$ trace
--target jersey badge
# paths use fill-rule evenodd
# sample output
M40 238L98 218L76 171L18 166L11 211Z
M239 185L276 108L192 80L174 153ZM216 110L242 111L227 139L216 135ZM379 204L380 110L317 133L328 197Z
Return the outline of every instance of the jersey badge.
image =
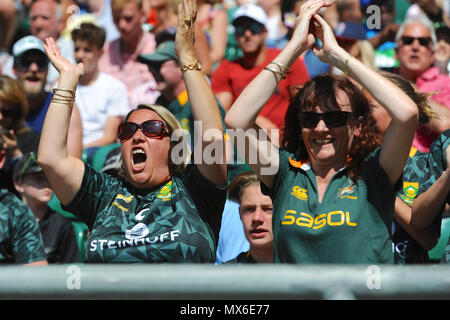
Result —
M308 197L307 190L299 187L300 186L294 186L292 190L291 195L292 195L300 200L308 201Z
M411 206L419 190L419 183L417 182L403 182L403 193L401 196L402 200L410 206Z
M172 180L171 180L157 192L156 197L156 198L160 199L164 201L167 201L171 199L172 184Z

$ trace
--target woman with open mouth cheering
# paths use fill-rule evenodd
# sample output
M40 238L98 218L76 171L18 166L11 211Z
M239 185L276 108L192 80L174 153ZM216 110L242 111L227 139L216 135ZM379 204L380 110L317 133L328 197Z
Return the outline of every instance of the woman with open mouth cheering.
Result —
M214 262L222 212L226 197L227 174L225 160L209 164L188 164L190 157L189 145L184 138L172 139L181 127L174 116L165 107L154 105L143 105L130 112L117 131L121 144L122 173L119 179L97 172L80 160L68 155L66 141L71 109L78 80L83 71L83 64L73 65L62 56L52 38L46 40L45 49L49 58L60 74L58 86L46 117L40 143L38 160L64 208L80 217L92 230L86 244L85 257L87 262ZM223 128L218 106L194 53L194 23L197 11L195 0L185 0L179 7L179 17L175 45L186 85L194 118L202 123L202 133L208 130L215 132L209 140L199 139L201 150L223 140Z

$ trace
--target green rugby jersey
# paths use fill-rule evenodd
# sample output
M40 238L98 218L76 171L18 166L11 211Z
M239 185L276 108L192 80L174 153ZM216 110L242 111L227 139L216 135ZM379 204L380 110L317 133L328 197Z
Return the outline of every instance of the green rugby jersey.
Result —
M414 199L428 189L440 176L446 168L446 149L450 143L450 130L447 130L439 135L431 145L428 153L421 152L414 148L412 148L403 172L402 183L402 187L396 195L408 205L412 206ZM394 246L395 262L399 264L412 263L421 263L429 261L427 251L423 248L395 221L395 229L393 238ZM433 222L436 228L440 228L442 216L442 210L436 217Z
M279 151L279 170L274 179L271 192L274 197L273 223L274 239L274 262L279 263L393 263L391 234L390 233L394 207L395 191L383 169L378 165L379 149L368 157L364 164L360 177L355 185L347 175L347 168L343 168L333 176L328 185L321 203L318 202L316 178L309 164L295 161L284 149Z
M82 185L73 200L65 209L76 215L87 224L91 232L86 244L85 253L85 261L91 263L176 262L195 262L214 263L215 254L223 209L226 197L226 189L221 190L202 176L195 165L191 165L179 176L175 176L168 182L150 189L138 189L123 181L96 171L86 164Z
M16 196L5 189L0 189L0 263L13 263L24 264L42 260L46 260L42 238L39 228L39 225L34 215L28 207L19 199Z

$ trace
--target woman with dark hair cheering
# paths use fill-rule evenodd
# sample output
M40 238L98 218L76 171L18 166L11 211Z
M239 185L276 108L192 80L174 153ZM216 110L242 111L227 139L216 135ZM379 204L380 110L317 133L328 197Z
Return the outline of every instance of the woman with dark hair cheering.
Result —
M331 28L318 13L321 8L330 5L330 1L310 0L302 6L292 38L285 48L247 87L229 110L225 120L227 126L246 130L252 127L257 114L295 60L310 47L320 59L335 66L363 86L393 117L382 145L367 157L361 157L374 146L369 140L354 146L354 137L359 135L369 109L369 103L359 89L347 77L326 75L311 79L297 95L292 102L287 113L283 149L278 149L262 138L250 139L245 155L259 152L259 161L249 165L269 189L274 201L273 218L274 244L274 261L280 263L392 263L393 259L391 235L391 227L395 197L395 188L407 159L418 120L418 109L414 102L395 85L354 58L338 45ZM265 174L263 165L268 163L277 170L277 174L269 175ZM262 143L269 144L270 151L265 155L260 152ZM316 44L317 39L322 40L320 49Z

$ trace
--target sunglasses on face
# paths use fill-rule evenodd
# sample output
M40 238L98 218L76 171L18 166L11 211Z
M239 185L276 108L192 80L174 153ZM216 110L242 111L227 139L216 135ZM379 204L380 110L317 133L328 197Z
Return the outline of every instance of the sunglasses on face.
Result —
M426 47L428 47L432 40L430 37L411 37L405 36L401 38L404 45L411 45L414 41L416 39L418 40L420 45Z
M159 139L168 134L168 131L163 122L159 120L148 120L141 124L137 124L133 122L126 122L121 124L118 129L118 138L122 141L129 139L133 136L138 129L141 129L145 136L151 138L155 138Z
M44 70L48 68L48 60L45 58L34 58L36 59L28 58L20 58L15 61L15 66L17 69L24 70L29 70L32 64L35 63L40 71Z
M354 116L352 112L338 111L332 111L324 113L306 112L302 112L300 117L302 128L315 128L321 119L322 119L329 128L333 128L340 127L346 125L348 119Z
M255 34L259 34L263 32L265 28L264 25L257 23L251 23L253 24L240 25L235 27L235 34L238 36L243 36L248 29L253 35Z

